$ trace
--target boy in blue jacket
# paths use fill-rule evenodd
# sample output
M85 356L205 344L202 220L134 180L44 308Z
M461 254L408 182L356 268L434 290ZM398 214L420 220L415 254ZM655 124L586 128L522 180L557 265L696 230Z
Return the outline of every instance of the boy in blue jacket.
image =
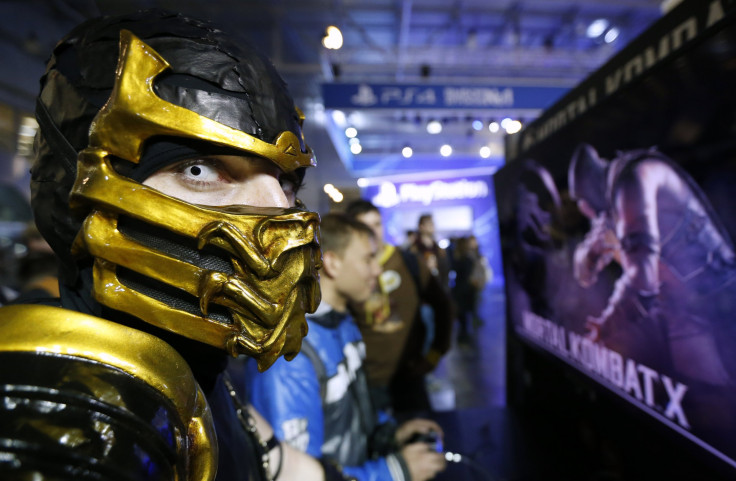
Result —
M432 420L418 419L410 420L397 428L394 422L375 410L371 403L366 378L362 368L365 350L360 331L347 310L347 301L364 302L373 290L380 270L376 257L377 249L373 232L366 226L341 214L328 214L320 224L323 266L320 278L322 301L316 312L308 317L309 333L303 342L301 353L288 364L281 358L267 372L259 373L255 362L248 366L248 393L254 406L273 426L277 437L312 456L329 459L343 466L344 473L355 477L360 481L386 480L401 481L423 481L432 478L445 467L444 456L424 443L408 443L413 435L433 431L442 436L441 428Z

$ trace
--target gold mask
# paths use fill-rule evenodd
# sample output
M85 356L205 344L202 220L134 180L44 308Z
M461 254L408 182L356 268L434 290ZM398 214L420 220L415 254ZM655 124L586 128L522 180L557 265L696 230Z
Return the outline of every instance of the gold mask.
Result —
M297 354L307 330L304 314L315 310L320 300L317 270L320 266L318 214L301 210L242 206L208 207L188 204L116 173L109 160L111 155L139 164L145 140L155 136L175 136L209 141L270 159L286 172L315 164L311 151L302 152L296 134L286 130L271 144L160 99L153 90L154 79L169 68L167 61L128 31L121 31L121 47L116 80L111 97L90 126L90 145L79 154L77 178L69 199L72 208L93 207L73 245L74 255L90 254L95 260L93 294L99 303L135 316L162 329L223 349L233 355L244 354L256 357L260 371L267 369L282 353L288 360ZM169 233L171 238L162 244L129 233L122 227L126 222L143 223L154 231ZM145 288L127 278L150 279L151 283ZM226 260L220 263L202 262L203 258ZM181 242L182 249L165 248Z

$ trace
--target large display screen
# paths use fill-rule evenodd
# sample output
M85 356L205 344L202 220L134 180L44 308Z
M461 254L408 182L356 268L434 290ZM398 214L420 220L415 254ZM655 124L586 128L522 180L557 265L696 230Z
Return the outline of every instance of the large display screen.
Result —
M507 165L495 175L509 315L514 334L525 342L550 353L730 465L736 466L736 195L736 15L734 1L684 1L519 134L509 137Z

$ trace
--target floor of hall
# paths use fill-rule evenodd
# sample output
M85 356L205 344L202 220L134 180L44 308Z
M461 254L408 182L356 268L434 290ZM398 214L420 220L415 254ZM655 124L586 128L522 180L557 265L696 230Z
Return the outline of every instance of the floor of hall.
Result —
M467 343L457 343L457 323L455 323L451 348L441 360L436 369L427 379L427 386L434 411L429 416L437 420L445 430L444 450L460 456L459 463L450 462L446 471L438 476L437 480L472 480L485 481L515 478L516 468L509 472L508 444L505 440L508 420L506 407L505 296L502 285L488 284L480 297L478 314L483 323L471 327L471 340Z
M471 327L471 340L467 343L457 343L457 323L455 323L451 350L441 359L436 370L428 379L428 389L435 410L443 410L488 407L500 407L505 405L505 298L503 286L488 284L480 297L478 313L482 323Z

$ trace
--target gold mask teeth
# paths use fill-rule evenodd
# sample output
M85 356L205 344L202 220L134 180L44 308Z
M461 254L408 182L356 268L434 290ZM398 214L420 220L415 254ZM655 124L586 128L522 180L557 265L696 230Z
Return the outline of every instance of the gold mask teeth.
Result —
M222 292L224 286L229 280L228 276L219 272L211 271L204 277L200 291L199 307L204 316L208 315L208 307L211 300L218 294Z
M240 335L233 334L226 339L225 346L225 350L234 358L247 352L239 348L241 344Z
M241 334L232 334L226 341L226 351L234 357L236 357L243 354L251 356L264 354L266 350L266 346L258 343ZM279 355L277 354L271 357L275 358ZM273 363L273 360L269 365Z
M235 275L244 278L246 277L246 272L242 264L243 264L240 259L236 258L232 258L231 260Z
M258 275L263 277L272 273L271 263L263 256L257 246L253 245L236 227L229 223L221 221L216 221L205 226L200 232L197 239L197 247L200 251L207 245L214 245L226 248L245 260L249 268L256 272Z

